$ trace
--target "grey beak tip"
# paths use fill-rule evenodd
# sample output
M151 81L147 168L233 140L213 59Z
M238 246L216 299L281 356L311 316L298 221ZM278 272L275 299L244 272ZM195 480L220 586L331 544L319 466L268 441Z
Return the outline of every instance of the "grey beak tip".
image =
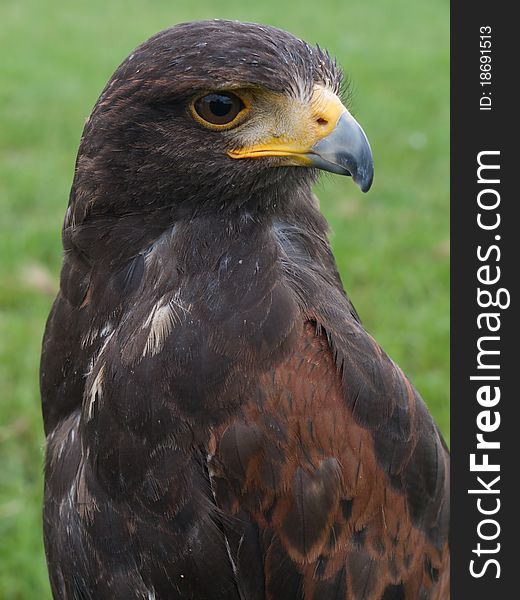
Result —
M362 171L358 170L355 177L353 177L356 184L360 187L361 191L365 193L369 191L372 185L373 181L373 173L374 175L373 167L367 170L363 169Z
M314 167L344 175L350 175L363 192L367 192L372 185L374 172L372 152L365 133L357 122L349 113L345 112L340 118L335 128L332 132L313 147L312 153L308 155Z

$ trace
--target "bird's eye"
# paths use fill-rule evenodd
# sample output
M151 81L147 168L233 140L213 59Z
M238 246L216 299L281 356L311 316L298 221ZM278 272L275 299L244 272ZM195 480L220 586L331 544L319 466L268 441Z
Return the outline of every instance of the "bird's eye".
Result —
M197 99L192 106L194 114L204 125L216 128L226 128L233 124L245 108L245 104L237 95L227 92L223 93L211 93Z

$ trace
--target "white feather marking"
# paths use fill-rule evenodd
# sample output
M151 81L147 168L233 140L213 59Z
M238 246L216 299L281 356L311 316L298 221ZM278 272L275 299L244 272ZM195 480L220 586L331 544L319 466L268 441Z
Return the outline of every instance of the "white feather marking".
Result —
M93 413L93 408L96 401L102 399L103 387L103 379L104 375L105 365L102 365L99 370L94 380L90 389L90 399L88 411L88 419L91 420Z
M186 306L181 302L179 292L172 298L164 303L164 296L153 308L143 326L143 328L150 327L149 332L142 356L150 355L153 356L159 353L162 349L165 341L177 323L190 312L191 305Z
M60 460L64 451L69 450L71 445L74 444L76 436L77 429L79 425L80 411L76 411L62 421L60 425L53 430L47 437L46 443L51 462L53 464Z
M85 376L88 377L93 371L98 360L99 360L108 344L115 332L110 325L110 329L111 329L98 353L93 356L90 360L88 366Z
M85 349L87 347L91 345L98 336L100 332L98 328L94 328L87 331L86 335L83 336L81 340L81 348Z
M86 334L81 341L81 347L84 348L91 346L98 337L104 338L111 334L113 330L113 325L108 321L101 329L95 328L88 330Z
M105 337L111 333L112 333L113 329L113 327L112 323L108 322L107 322L100 332L101 337Z

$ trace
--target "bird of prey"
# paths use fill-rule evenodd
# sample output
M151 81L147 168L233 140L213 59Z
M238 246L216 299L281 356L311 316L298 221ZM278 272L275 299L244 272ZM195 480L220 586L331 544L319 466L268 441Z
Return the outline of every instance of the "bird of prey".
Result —
M373 177L372 154L363 130L340 100L342 71L328 53L273 27L219 20L179 24L152 37L127 57L108 82L83 130L63 232L64 259L59 292L45 330L41 368L41 385L46 439L44 537L53 596L58 599L235 600L435 600L448 598L448 452L425 405L402 372L366 332L342 286L327 237L328 228L310 188L320 169L349 176L366 192Z

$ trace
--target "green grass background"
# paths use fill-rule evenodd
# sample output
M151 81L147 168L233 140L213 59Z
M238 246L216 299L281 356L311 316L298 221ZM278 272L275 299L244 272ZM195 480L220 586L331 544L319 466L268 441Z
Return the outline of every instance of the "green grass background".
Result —
M449 162L449 1L417 2L413 0L294 0L283 3L274 0L252 3L225 0L186 2L171 0L68 0L1 0L0 5L0 600L50 598L41 537L41 516L43 438L38 389L38 367L41 337L56 286L61 260L60 228L67 201L78 143L84 121L111 72L134 47L155 32L177 22L203 18L223 17L274 24L334 52L354 83L353 110L369 136L375 158L375 183L369 195L362 195L348 178L325 177L316 189L333 230L332 241L344 282L367 328L411 378L430 407L446 436L449 431L449 278L448 166Z

